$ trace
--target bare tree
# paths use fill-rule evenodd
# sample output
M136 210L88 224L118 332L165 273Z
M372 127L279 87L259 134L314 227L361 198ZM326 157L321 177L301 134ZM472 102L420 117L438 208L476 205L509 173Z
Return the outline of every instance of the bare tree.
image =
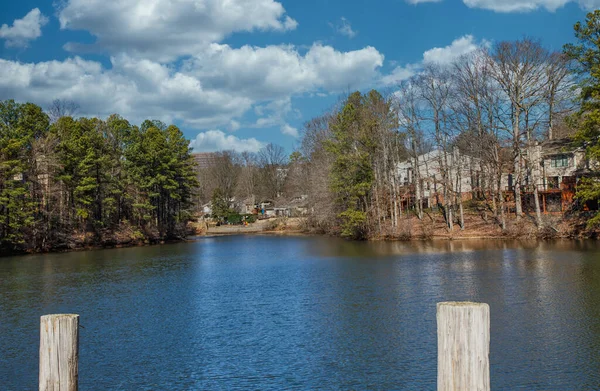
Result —
M240 154L241 166L240 179L239 177L237 194L243 199L250 198L250 200L254 205L256 202L256 197L258 178L258 168L257 155L254 153L245 151Z
M450 143L451 137L449 125L450 113L449 114L451 93L450 74L447 69L442 68L438 66L428 65L416 79L415 84L418 89L419 96L425 109L425 119L431 130L438 152L439 152L436 159L442 179L443 209L447 226L450 231L453 229L453 201L455 198L455 191L452 178L453 167L450 165L453 161Z
M274 199L281 195L286 174L285 166L287 159L284 149L281 146L271 143L262 148L258 153L258 160L260 171L260 180L263 196L269 198Z
M522 214L522 200L523 172L522 161L524 160L534 138L534 133L543 117L545 110L540 110L540 106L544 103L547 95L548 85L547 69L550 58L549 52L541 46L539 42L527 39L511 42L502 42L496 45L489 58L493 78L505 95L504 114L501 118L505 130L509 133L513 156L513 165L515 184L514 188L516 215L519 220ZM534 177L534 196L536 208L536 219L539 227L541 225L541 216L538 197L537 184Z
M552 52L549 56L546 68L547 86L546 84L547 117L548 139L552 139L556 137L554 129L561 126L561 120L569 113L573 112L575 105L574 99L570 98L575 83L571 76L568 65L570 60L561 52Z
M498 85L492 81L491 68L487 59L488 54L485 49L481 49L458 59L452 66L453 84L453 97L452 101L453 125L459 133L455 141L456 145L470 156L471 183L474 188L473 196L490 200L493 213L504 230L506 226L504 214L504 201L502 185L502 165L500 152L498 114L500 102Z
M335 196L330 189L329 176L332 165L332 157L326 150L325 145L331 136L331 131L329 126L334 114L326 113L308 121L304 126L300 151L306 159L306 169L308 177L305 192L308 196L311 206L308 211L309 219L309 223L314 229L325 232L330 230L334 223L336 217L335 204Z
M46 111L50 119L51 123L56 122L60 117L74 116L78 111L80 107L78 103L70 100L58 99L54 99Z
M214 165L210 167L211 180L213 183L215 188L218 188L225 199L230 201L234 198L241 170L240 157L235 151L222 151L216 153L215 161Z
M396 95L396 104L400 129L406 134L406 144L412 166L413 181L416 213L419 219L423 219L423 190L421 176L419 156L423 151L423 132L421 128L423 115L420 103L417 89L411 79L400 84L398 93Z

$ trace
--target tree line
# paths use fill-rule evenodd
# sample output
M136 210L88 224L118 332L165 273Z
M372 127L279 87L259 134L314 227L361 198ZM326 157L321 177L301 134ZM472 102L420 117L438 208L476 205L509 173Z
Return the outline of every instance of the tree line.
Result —
M282 146L271 143L262 148L257 152L238 152L230 150L210 153L210 163L198 169L199 179L200 184L196 195L198 214L204 214L201 209L204 204L210 204L212 211L212 217L221 219L232 213L243 213L246 206L256 206L264 202L276 202L281 205L288 203L295 197L301 195L306 187L306 177L301 171L303 160L301 154L297 151L288 156Z
M162 240L184 236L185 225L192 213L192 194L197 185L195 166L188 147L189 143L177 127L157 121L146 120L139 126L132 125L122 117L114 114L105 120L94 118L75 118L71 116L77 107L73 103L57 101L46 112L36 104L0 101L0 251L40 251L72 247L78 244L116 243L131 240Z
M535 222L539 230L544 228L538 192L539 172L535 169L533 148L539 141L571 137L574 144L586 146L588 158L600 160L598 137L599 127L600 10L587 15L586 23L574 26L579 43L566 45L563 51L548 50L537 40L527 38L483 47L446 65L427 64L417 74L402 82L385 95L374 90L367 93L355 92L346 97L336 108L306 124L300 150L309 179L304 192L311 195L311 225L352 238L399 236L401 227L412 214L423 220L425 192L435 192L436 202L449 231L465 227L462 183L471 183L472 200L490 212L500 228L506 229L508 212L518 221L523 215L522 189L532 184ZM583 201L600 199L600 186L595 176L582 180L578 187L578 198ZM400 162L410 162L412 186L399 182L398 168ZM435 177L425 177L426 164L436 164ZM503 180L511 173L512 185L508 189ZM433 151L428 161L420 161L427 153ZM513 194L507 198L507 189Z
M523 189L531 190L535 223L540 231L544 228L538 185L540 172L535 169L535 147L541 140L571 138L575 144L587 146L588 157L598 160L597 87L600 83L596 74L600 61L599 35L600 15L598 11L589 14L585 24L576 24L575 31L579 44L566 45L563 51L548 50L537 40L529 38L503 42L481 48L444 65L426 64L418 73L384 93L373 90L367 93L355 92L347 96L328 112L306 122L299 147L287 160L282 148L271 144L256 154L227 151L218 153L214 165L201 172L200 200L221 206L221 215L230 212L235 200L255 203L271 199L285 206L291 198L308 195L308 226L314 230L336 234L355 239L374 237L400 237L413 215L422 220L427 213L426 200L434 194L436 208L440 211L449 231L465 228L465 202L463 195L468 187L471 194L467 205L491 217L502 230L507 229L507 219L520 220L523 215ZM599 199L597 179L587 178L578 183L578 198L583 201ZM411 182L401 182L398 168L405 164L410 168ZM428 165L435 165L433 178Z

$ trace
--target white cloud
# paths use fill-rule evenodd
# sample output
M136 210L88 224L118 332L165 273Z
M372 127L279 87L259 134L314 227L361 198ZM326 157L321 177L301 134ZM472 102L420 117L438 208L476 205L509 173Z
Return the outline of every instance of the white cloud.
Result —
M371 86L379 79L384 56L373 47L343 52L326 45L315 44L307 48L284 45L260 47L246 46L235 48L219 42L235 32L270 31L286 31L296 28L297 22L288 16L279 0L61 0L57 15L62 29L85 30L97 39L89 46L74 43L65 45L69 50L102 51L110 54L110 67L76 56L65 60L28 63L0 59L0 99L11 98L21 101L30 101L45 107L54 99L68 99L79 103L81 115L101 117L116 112L135 122L148 118L160 119L166 122L178 121L191 128L237 131L248 120L243 116L258 106L264 111L255 122L244 127L274 127L293 133L288 123L298 112L292 108L292 97L307 94L328 94Z
M341 17L340 22L334 25L335 24L330 23L330 26L338 33L342 35L346 36L350 38L354 38L358 33L358 31L352 29L351 23L344 17Z
M466 35L453 41L450 45L443 47L436 47L428 50L423 53L423 58L421 62L410 64L403 66L396 66L391 73L381 77L380 83L385 86L393 85L397 84L401 81L406 80L420 71L425 64L435 64L443 66L451 64L455 60L462 56L472 52L483 46L488 46L490 42L483 40L477 43L472 35Z
M406 80L418 72L419 66L418 64L409 64L405 66L399 66L395 67L391 73L382 77L381 81L383 85L394 85L404 80Z
M213 44L184 64L185 73L198 77L208 86L238 93L258 100L284 98L292 94L308 92L321 89L329 91L340 91L350 88L359 88L369 84L378 76L378 68L382 65L384 56L372 47L346 52L340 52L331 47L318 44L313 45L304 55L300 54L296 47L289 45L258 47L246 46L236 49L227 45Z
M476 43L472 35L466 35L454 40L450 45L440 48L436 47L425 51L423 55L423 62L426 63L444 65L448 65L461 56L476 50L483 45L487 45L486 40L481 43Z
M286 123L281 128L281 132L284 134L289 135L296 138L299 136L298 130L295 128Z
M591 11L595 9L600 8L600 1L598 0L579 0L579 3L580 7L586 10Z
M547 10L553 12L571 2L577 3L582 9L590 11L600 7L600 0L579 0L575 1L569 0L528 0L524 1L518 0L463 0L464 4L471 8L478 8L490 10L503 13L520 12L530 12L542 8ZM433 2L440 2L443 0L405 0L407 3L414 4Z
M190 143L190 147L193 148L194 152L208 152L226 150L233 150L239 152L258 152L265 144L259 141L254 138L242 139L232 135L227 135L223 132L219 130L210 130L208 131L199 133Z
M293 109L291 99L292 98L288 97L287 98L274 100L264 105L255 105L254 110L255 114L259 117L254 124L253 124L248 127L259 128L264 128L282 126L286 125L286 118L290 116L297 118L301 117L299 111Z
M30 101L45 107L54 99L70 99L81 105L81 115L105 116L116 112L133 121L156 117L168 123L178 119L187 126L200 129L225 127L232 131L240 127L239 120L244 114L257 105L263 106L265 110L262 120L255 127L282 126L286 121L286 115L296 113L291 107L291 97L299 94L323 91L332 92L371 85L379 76L378 69L384 57L372 47L350 52L339 52L328 46L315 45L303 56L292 46L270 46L263 48L244 47L236 50L226 45L213 44L208 51L183 66L167 65L151 60L132 57L122 54L111 57L112 68L106 69L100 63L76 57L61 61L25 63L0 59L0 99L12 98L22 101Z
M53 61L28 64L0 59L0 99L12 98L22 101L30 101L45 107L55 98L72 100L80 104L81 115L96 116L104 116L114 113L118 113L135 122L148 118L154 118L169 122L177 119L193 127L208 127L227 122L236 116L240 116L252 106L252 99L216 90L204 88L199 80L148 60L137 60L124 56L119 56L111 59L113 67L109 70L103 68L100 63L75 57L64 61Z
M95 0L66 0L66 4L58 11L61 29L84 30L89 31L98 40L91 46L77 43L68 43L65 48L72 51L87 50L102 50L114 53L125 52L132 56L149 58L166 62L171 61L180 56L193 55L210 43L219 42L232 33L259 30L283 31L295 29L298 23L285 14L285 9L277 0L121 0L117 1Z
M4 23L0 28L0 38L5 40L5 47L26 47L29 41L35 40L42 35L41 28L48 23L48 18L42 14L38 8L34 8L21 19L14 20L12 27Z
M549 11L552 12L572 1L569 0L529 0L525 1L515 0L463 0L466 5L471 8L481 8L503 13L516 12L528 12L536 10L540 8L544 8ZM575 2L582 8L588 10L592 10L600 6L600 1L596 0L580 0Z

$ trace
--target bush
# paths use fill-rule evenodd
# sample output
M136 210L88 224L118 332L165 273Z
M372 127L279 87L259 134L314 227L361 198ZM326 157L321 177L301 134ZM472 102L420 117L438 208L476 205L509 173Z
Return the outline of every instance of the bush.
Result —
M257 219L257 215L251 214L246 214L242 216L245 217L245 221L249 222L247 223L252 223L256 222Z
M241 224L242 222L242 215L241 215L238 213L231 213L226 216L226 220L228 224Z

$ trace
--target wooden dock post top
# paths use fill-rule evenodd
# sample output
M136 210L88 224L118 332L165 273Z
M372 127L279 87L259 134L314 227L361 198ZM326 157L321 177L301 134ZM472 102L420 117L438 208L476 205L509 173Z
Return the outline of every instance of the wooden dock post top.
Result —
M490 329L490 309L487 303L461 302L442 302L437 304L438 367L438 391L490 391L489 363Z
M487 303L469 302L447 301L449 302L441 302L437 303L437 310L439 311L441 306L461 307L468 308L466 307L477 308L487 308L488 312L489 310L489 306Z
M40 322L39 376L39 391L77 391L78 387L78 361L79 329L79 315L75 314L53 314L41 316Z
M50 315L45 315L41 316L41 320L54 319L58 319L65 318L70 319L77 318L80 316L77 314L48 314Z

